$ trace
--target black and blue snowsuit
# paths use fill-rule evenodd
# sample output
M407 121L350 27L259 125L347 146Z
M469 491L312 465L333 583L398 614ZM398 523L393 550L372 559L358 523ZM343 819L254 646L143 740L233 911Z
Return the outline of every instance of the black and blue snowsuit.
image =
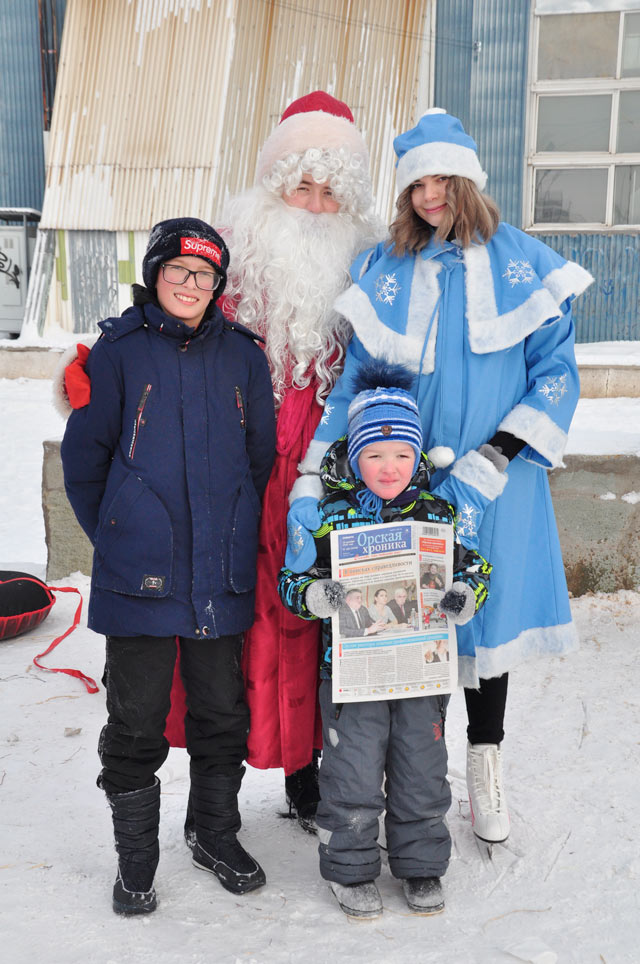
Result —
M386 809L385 824L390 871L396 878L441 877L447 869L451 844L445 816L451 803L444 732L448 695L334 705L331 690L331 622L324 621L320 697L323 725L323 754L320 772L320 802L317 813L321 875L328 880L347 885L369 881L380 875L379 817ZM302 574L283 567L279 581L280 596L286 608L305 619L317 618L306 608L306 590L313 581L330 577L330 531L375 523L374 518L363 510L355 495L365 484L355 479L348 464L346 439L339 440L327 451L320 474L327 494L318 505L322 525L313 533L318 554L314 566ZM382 506L383 523L410 519L454 523L455 509L443 500L433 497L427 489L431 465L423 457L408 489ZM477 553L455 543L454 581L467 583L474 590L477 611L487 599L491 565Z

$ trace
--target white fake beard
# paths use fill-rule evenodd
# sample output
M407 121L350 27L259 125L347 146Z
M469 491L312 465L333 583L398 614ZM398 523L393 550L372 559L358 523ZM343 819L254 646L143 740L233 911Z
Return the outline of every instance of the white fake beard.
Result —
M267 355L271 370L276 400L281 401L289 378L294 387L305 387L311 380L310 363L314 362L316 376L319 380L318 401L330 391L337 375L336 357L340 363L351 328L332 308L335 298L350 283L349 268L356 255L377 240L374 225L342 213L314 214L291 206L257 186L230 201L223 219L232 233L229 245L231 257L226 295L239 297L236 319L265 337Z

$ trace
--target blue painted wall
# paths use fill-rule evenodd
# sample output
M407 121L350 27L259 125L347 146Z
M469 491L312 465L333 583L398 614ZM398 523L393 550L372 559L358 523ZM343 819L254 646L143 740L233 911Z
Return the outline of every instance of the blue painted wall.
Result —
M527 87L527 61L530 0L438 0L436 20L436 54L434 103L460 118L465 128L477 142L482 165L489 175L487 190L499 205L504 220L520 227L521 223Z
M535 235L569 260L576 261L592 273L595 281L577 301L574 312L578 342L640 340L640 240L638 235L613 234L575 234Z
M40 49L41 45L38 0L0 0L0 207L29 207L41 210L44 190L43 105L43 91ZM61 38L66 0L43 0L45 22L49 21L51 8L55 8L59 36Z

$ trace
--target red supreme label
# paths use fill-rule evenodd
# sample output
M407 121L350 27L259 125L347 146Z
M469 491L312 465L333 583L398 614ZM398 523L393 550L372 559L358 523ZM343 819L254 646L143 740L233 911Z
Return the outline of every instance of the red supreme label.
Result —
M217 265L221 265L221 250L213 243L203 239L183 237L181 239L181 254L186 255L206 257L214 261Z

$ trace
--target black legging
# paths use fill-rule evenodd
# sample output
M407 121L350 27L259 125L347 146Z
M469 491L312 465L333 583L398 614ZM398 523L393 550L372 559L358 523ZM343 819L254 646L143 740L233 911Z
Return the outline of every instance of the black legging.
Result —
M480 743L501 743L504 737L504 719L506 703L508 682L508 672L501 676L489 679L480 679L480 689L465 689L465 696L468 719L467 733L469 742L473 745Z

